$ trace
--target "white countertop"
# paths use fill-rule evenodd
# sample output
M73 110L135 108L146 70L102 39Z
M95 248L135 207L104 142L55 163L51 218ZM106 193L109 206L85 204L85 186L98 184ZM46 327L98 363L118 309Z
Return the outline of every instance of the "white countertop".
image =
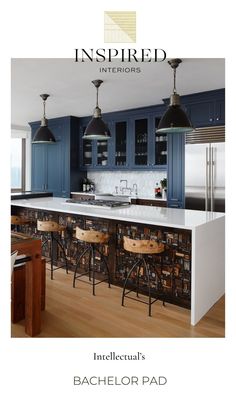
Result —
M186 229L193 229L198 226L206 224L214 220L225 216L223 213L209 212L190 210L169 208L161 207L157 207L133 205L124 208L102 209L94 207L85 207L82 205L66 204L66 198L47 197L49 198L44 198L22 199L11 201L11 205L14 206L25 207L31 209L35 209L80 215L109 219L138 223L163 226Z
M152 196L150 196L131 195L129 197L131 199L140 199L149 200L162 201L166 202L166 199L159 197L161 198L157 198ZM84 195L97 196L98 198L102 196L108 196L109 198L109 193L104 193L104 194L100 192L99 193L83 192L71 192L71 194L78 195ZM119 195L113 194L110 196L115 197L117 197L118 200L121 197L127 197L126 195Z

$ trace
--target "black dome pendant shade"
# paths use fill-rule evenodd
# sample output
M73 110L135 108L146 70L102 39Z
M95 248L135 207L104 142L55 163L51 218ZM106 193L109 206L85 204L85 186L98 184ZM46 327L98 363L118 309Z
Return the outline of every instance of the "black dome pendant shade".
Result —
M47 94L41 94L40 97L42 98L43 102L43 117L41 121L41 125L40 126L36 132L32 141L33 144L45 143L48 144L54 144L56 141L54 136L50 129L48 127L48 120L46 119L45 112L45 103L47 99L50 96Z
M177 59L173 59L168 61L169 65L173 68L174 72L174 84L173 93L170 98L170 104L167 110L163 116L160 121L157 129L157 133L183 133L192 131L193 127L191 122L186 114L180 105L180 97L176 91L176 69L183 60Z
M95 106L93 117L88 124L83 136L83 139L106 140L112 137L109 129L102 119L101 112L101 110L98 105L98 92L99 86L104 82L101 80L93 80L92 82L96 88L97 89L96 98L96 108Z

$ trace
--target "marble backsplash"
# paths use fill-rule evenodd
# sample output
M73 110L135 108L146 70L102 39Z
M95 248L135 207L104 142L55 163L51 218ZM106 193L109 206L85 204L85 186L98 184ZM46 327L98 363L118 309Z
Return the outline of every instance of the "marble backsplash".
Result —
M98 193L116 193L116 187L118 187L118 192L121 193L120 186L124 187L124 182L120 185L120 179L126 179L128 184L128 188L133 189L133 185L137 183L137 191L139 197L154 197L154 189L157 182L160 187L160 180L167 177L166 171L106 171L102 172L99 171L95 172L87 172L88 179L95 183L95 191ZM129 193L129 190L126 192Z

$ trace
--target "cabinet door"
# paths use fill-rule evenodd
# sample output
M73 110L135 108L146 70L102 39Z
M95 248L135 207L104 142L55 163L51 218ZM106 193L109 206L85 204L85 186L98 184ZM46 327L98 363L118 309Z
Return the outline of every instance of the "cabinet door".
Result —
M223 99L221 100L216 100L215 105L215 125L224 125L225 123L225 100Z
M113 125L115 125L114 129L115 143L115 161L114 163L115 167L120 169L128 166L127 149L127 129L128 125L127 121L118 121Z
M62 196L62 177L63 173L62 162L62 142L58 140L56 144L48 145L46 147L46 159L47 165L46 163L47 170L46 168L47 176L47 182L46 187L47 191L52 192L54 197L55 196L59 197Z
M186 106L187 113L194 127L198 127L209 126L214 124L214 102L212 101L203 101L201 102L193 103Z
M166 170L167 166L167 155L168 151L167 144L167 135L165 134L157 134L156 132L160 121L160 117L155 117L155 139L154 162L154 166L162 170Z
M32 144L32 159L31 180L31 187L32 191L45 191L46 189L47 178L46 171L46 146L43 144Z
M93 166L93 158L94 150L93 152L94 146L94 140L84 139L83 138L84 133L86 129L87 123L86 121L84 124L83 122L80 128L80 148L81 154L80 165L85 169L94 167Z
M141 118L139 119L135 119L131 122L133 122L132 130L133 132L133 142L132 165L136 168L147 168L148 162L148 118Z
M108 141L110 140L98 140L96 141L95 150L96 160L95 165L99 168L104 168L104 169L108 167L108 145L109 147Z
M184 208L184 198L185 194L184 187L185 148L185 138L183 134L173 134L168 136L168 154L167 187L167 197L168 207L177 208Z

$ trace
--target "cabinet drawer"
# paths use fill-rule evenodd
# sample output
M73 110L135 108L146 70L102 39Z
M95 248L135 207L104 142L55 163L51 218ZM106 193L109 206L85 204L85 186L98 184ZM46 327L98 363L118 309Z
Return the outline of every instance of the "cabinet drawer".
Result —
M162 200L164 201L157 201L150 199L137 199L136 202L137 205L155 206L158 207L166 207L167 205L166 201Z

